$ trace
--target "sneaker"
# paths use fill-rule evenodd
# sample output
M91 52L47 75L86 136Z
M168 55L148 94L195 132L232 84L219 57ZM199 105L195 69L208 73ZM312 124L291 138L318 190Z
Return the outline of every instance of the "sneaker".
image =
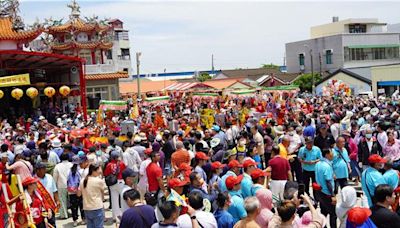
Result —
M78 225L78 221L74 221L73 223L73 227L77 227Z
M86 225L85 219L84 221L83 219L80 223L80 225Z

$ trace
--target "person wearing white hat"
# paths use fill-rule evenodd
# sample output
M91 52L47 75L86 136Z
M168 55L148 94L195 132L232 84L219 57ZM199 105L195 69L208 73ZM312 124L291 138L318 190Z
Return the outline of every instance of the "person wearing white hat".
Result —
M138 135L137 134L134 138L134 144L132 148L133 150L137 151L140 157L140 158L142 161L145 160L144 152L146 148L145 147L141 145L142 138Z

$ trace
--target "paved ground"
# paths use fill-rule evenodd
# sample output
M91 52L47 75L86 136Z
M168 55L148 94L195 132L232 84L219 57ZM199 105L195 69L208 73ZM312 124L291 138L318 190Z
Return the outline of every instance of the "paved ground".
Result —
M108 191L106 194L106 198L105 207L107 208L105 211L105 215L107 219L107 222L104 223L104 227L109 228L115 228L117 227L115 223L112 223L112 214L111 210L108 209L109 203ZM73 228L73 221L71 216L70 218L62 220L57 220L56 218L56 222L57 228ZM80 225L76 227L86 227L86 225ZM80 223L80 216L78 220Z

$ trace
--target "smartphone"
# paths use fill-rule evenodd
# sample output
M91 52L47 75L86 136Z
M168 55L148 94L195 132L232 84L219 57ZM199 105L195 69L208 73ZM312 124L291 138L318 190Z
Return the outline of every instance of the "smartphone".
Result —
M298 187L298 196L300 199L301 195L304 195L305 191L305 185L303 184L299 184Z

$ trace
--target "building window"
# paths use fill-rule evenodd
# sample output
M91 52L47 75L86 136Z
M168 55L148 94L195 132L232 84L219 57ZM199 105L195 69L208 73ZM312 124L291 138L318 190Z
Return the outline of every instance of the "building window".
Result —
M365 56L366 57L364 53L364 49L360 48L353 48L351 49L350 50L350 60L355 61L361 60L365 60Z
M99 98L103 100L107 100L111 99L109 97L108 87L96 87L92 88L87 88L87 97L95 98Z
M130 50L128 49L122 49L121 47L121 54L120 59L123 60L130 60Z
M112 50L107 50L105 53L106 57L108 60L112 60Z
M395 59L399 59L399 47L391 47L361 48L351 48L345 47L344 49L345 57L345 61L363 61L380 60Z
M325 52L325 56L326 64L332 64L332 54L333 56L332 50L326 50Z
M300 66L304 66L305 60L304 54L302 53L300 54L299 55L299 64Z
M350 24L349 27L349 33L366 33L366 24Z
M92 57L91 52L87 51L82 51L79 53L79 57L85 59L86 61L86 65L91 65L92 63Z
M374 59L386 59L385 56L385 48L372 48L372 52L374 57Z
M124 73L125 72L128 72L128 68L123 68Z
M129 36L128 32L124 31L122 32L115 32L115 35L114 40L129 40Z

